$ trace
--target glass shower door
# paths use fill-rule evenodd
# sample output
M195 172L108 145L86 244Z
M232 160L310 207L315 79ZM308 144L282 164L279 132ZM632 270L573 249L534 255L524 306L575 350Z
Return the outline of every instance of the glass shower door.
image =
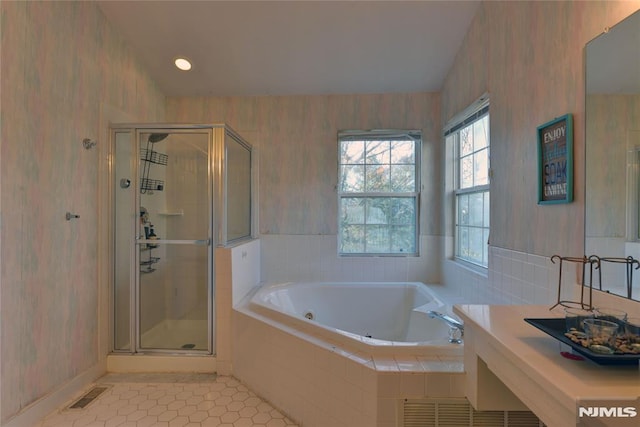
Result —
M212 247L212 186L210 176L211 130L190 130L157 129L137 132L139 154L136 252L136 281L137 309L136 322L137 350L203 351L212 352L212 333L209 326L212 322L213 298L211 281Z

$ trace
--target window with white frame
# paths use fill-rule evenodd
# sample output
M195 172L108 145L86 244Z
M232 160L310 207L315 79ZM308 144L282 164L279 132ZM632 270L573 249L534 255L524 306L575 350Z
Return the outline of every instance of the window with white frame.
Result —
M418 255L418 216L419 204L421 131L411 131L350 131L340 132L338 136L339 154L338 207L338 252L342 255Z
M461 121L455 122L445 131L446 145L454 148L455 167L456 172L455 195L455 257L482 267L488 267L488 244L490 228L490 190L489 181L490 160L489 105L485 102L470 114L465 115Z

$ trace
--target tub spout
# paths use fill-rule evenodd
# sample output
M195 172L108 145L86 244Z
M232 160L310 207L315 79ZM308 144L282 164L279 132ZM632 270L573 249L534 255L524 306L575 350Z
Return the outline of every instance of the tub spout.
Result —
M445 314L435 311L428 311L427 314L430 318L436 318L441 320L447 324L450 328L449 335L449 342L458 344L462 344L462 339L464 335L464 325L460 322L453 318Z

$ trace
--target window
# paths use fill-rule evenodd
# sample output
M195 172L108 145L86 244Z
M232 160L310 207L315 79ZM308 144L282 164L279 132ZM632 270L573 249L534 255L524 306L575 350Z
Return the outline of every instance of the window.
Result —
M418 209L420 181L419 165L421 138L421 131L351 131L338 133L339 157L338 205L339 213L338 250L341 255L416 255L418 251Z
M462 121L455 123L445 132L446 145L454 148L455 168L456 172L455 193L455 256L459 259L484 267L488 267L488 243L490 227L490 199L489 180L490 160L489 107L486 101L471 114L466 115Z

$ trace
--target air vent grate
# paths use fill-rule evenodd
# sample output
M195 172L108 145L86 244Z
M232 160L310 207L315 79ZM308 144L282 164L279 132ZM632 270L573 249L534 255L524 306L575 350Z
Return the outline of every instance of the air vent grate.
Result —
M538 427L542 425L540 421L532 412L528 411L507 411L507 427Z
M68 407L70 409L83 409L92 402L105 391L107 390L107 387L98 386L100 387L95 387L89 391L74 403Z
M403 427L436 427L436 406L435 402L415 401L405 400L404 405L404 423Z
M437 427L457 427L469 425L470 417L470 410L471 406L467 403L462 402L456 403L441 402L437 406Z
M401 418L398 426L403 427L542 427L543 425L533 412L526 411L475 411L466 399L432 399L404 399L399 413Z
M479 411L473 410L473 422L472 427L501 427L505 426L505 412L501 411Z

